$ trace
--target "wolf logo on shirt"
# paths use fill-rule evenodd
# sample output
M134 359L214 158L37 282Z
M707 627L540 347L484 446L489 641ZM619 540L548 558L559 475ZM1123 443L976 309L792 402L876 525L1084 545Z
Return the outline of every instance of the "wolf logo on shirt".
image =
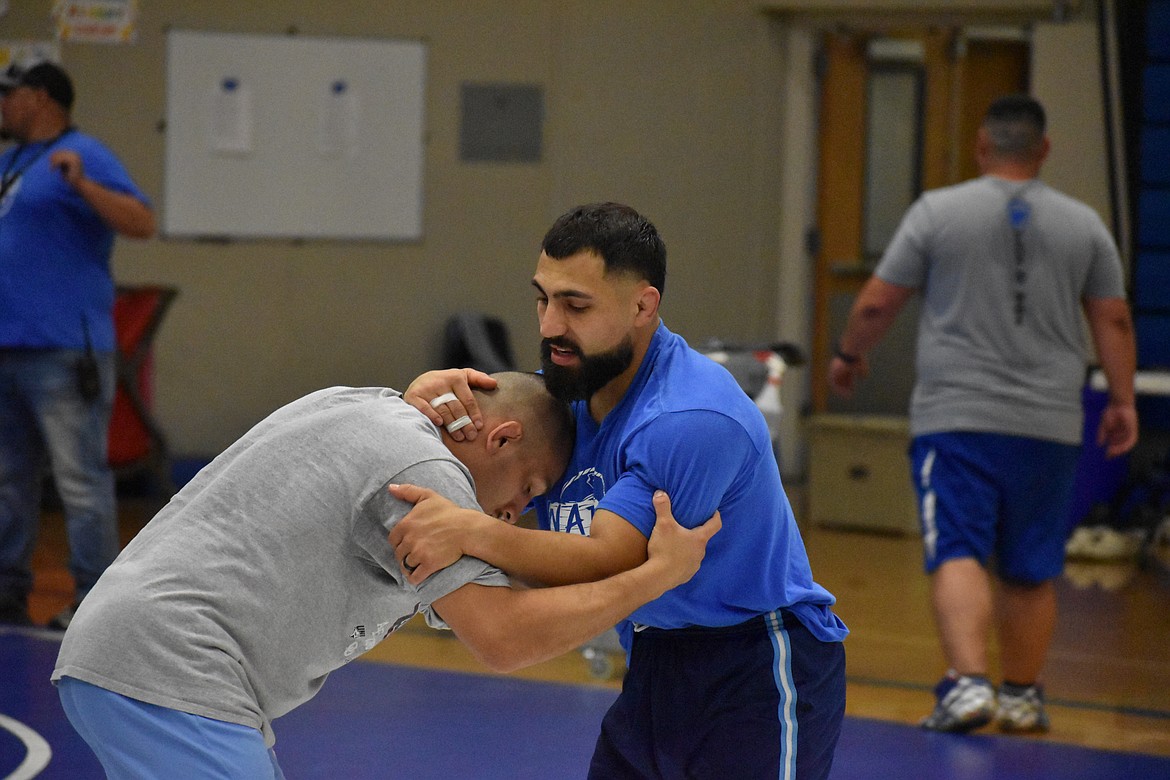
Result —
M596 507L605 493L606 489L604 477L593 468L587 468L564 483L559 496L548 503L549 525L551 530L588 536Z

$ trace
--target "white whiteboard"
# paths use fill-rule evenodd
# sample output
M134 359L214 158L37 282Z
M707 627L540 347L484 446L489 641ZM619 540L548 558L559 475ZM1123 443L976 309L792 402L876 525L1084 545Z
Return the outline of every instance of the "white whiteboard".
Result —
M422 42L170 31L167 37L167 102L163 234L170 237L243 238L302 238L416 240L422 237L424 110L426 50Z

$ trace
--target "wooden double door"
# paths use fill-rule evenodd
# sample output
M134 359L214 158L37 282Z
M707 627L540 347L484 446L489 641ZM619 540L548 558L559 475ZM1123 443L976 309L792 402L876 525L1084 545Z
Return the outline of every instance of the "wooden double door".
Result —
M814 412L837 411L904 414L913 376L913 338L915 305L910 306L874 354L874 363L895 363L895 370L882 369L882 382L868 382L850 402L830 397L824 379L832 349L855 295L871 272L905 210L922 191L978 176L974 155L975 134L988 104L1000 95L1027 91L1030 47L1025 37L1012 31L981 31L953 28L887 31L837 30L824 34L820 65L819 165L814 287L811 402Z

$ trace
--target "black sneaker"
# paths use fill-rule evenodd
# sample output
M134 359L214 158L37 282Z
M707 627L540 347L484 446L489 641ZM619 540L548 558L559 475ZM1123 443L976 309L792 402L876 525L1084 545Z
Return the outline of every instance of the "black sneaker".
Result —
M47 628L52 630L63 631L67 630L72 620L79 605L74 603L51 618L47 624Z
M12 594L0 594L0 624L20 626L29 626L33 625L27 611L26 599Z

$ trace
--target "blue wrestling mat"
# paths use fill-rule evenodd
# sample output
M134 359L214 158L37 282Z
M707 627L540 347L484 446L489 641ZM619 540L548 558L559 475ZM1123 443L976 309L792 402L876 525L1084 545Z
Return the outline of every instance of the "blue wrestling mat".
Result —
M602 715L617 694L608 689L430 670L358 661L334 673L315 700L275 722L277 755L289 780L395 780L558 780L584 777ZM1170 778L1170 758L1095 750L1028 739L988 735L956 736L926 732L913 726L847 717L831 780L870 780L880 778L991 780L1099 780L1103 778ZM58 636L40 630L0 630L0 777L87 780L103 777L95 759L65 719L49 677L58 649Z

